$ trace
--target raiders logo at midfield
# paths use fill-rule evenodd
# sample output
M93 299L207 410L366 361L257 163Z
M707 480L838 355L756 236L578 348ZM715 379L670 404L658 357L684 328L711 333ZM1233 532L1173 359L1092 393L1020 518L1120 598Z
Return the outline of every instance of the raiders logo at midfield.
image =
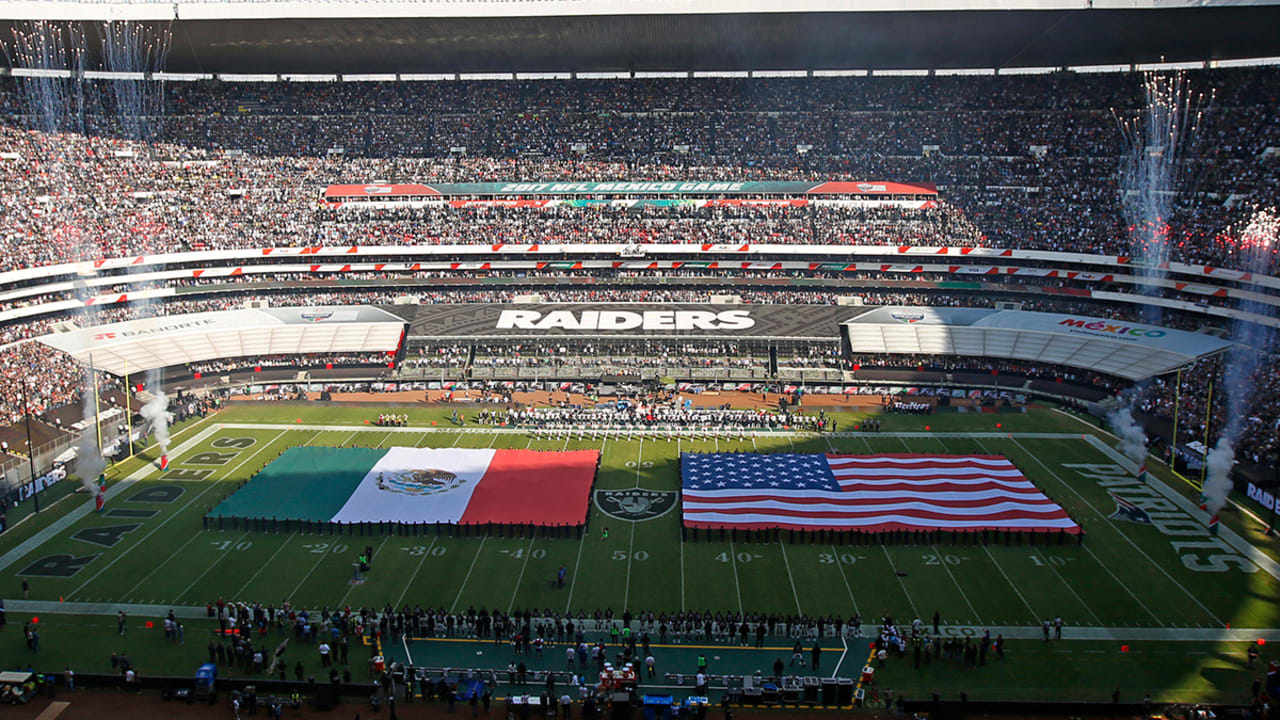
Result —
M621 490L594 490L594 501L597 507L607 515L616 519L636 522L650 520L664 515L676 506L679 494L675 491L658 491L633 488Z

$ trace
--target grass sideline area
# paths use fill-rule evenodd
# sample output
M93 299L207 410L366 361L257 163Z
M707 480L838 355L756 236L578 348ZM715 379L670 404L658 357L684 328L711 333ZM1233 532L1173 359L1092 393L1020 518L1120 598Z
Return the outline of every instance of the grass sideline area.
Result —
M21 639L22 616L12 610L0 635L0 656L22 663L36 656L45 670L104 670L112 650L126 651L145 673L187 675L204 659L212 628L204 619L189 620L185 646L164 641L157 617L133 613L125 637L116 635L114 616L60 613L58 602L201 607L217 598L320 607L410 605L460 610L470 607L572 609L712 610L843 616L860 612L867 627L886 614L903 623L938 612L944 625L957 629L1013 628L1035 636L1042 618L1060 615L1068 627L1062 642L1011 638L1007 663L975 669L938 661L916 672L907 660L888 664L880 685L915 696L968 692L970 699L1109 700L1115 684L1133 701L1150 691L1158 701L1245 702L1254 674L1264 674L1270 644L1253 670L1245 665L1246 642L1238 634L1201 640L1197 634L1232 628L1277 629L1278 580L1266 571L1245 572L1206 536L1165 534L1159 526L1115 518L1113 497L1138 485L1085 436L1108 437L1066 413L886 415L881 434L793 434L688 440L586 437L545 439L473 425L453 427L444 408L395 408L410 417L407 430L366 425L380 410L370 407L239 405L183 429L163 474L145 457L112 469L111 483L132 482L109 501L106 514L76 514L74 498L0 538L0 594L13 604L26 577L33 599L53 604L40 618L41 648L32 656ZM268 461L290 446L387 447L395 445L601 450L597 489L677 490L679 451L929 452L1003 454L1083 525L1087 535L1081 545L853 545L833 547L804 543L680 542L679 510L636 523L607 516L593 503L586 537L337 536L202 529L200 518ZM366 543L375 546L375 568L362 585L350 584L351 560ZM407 647L418 658L458 650L457 667L478 656L433 639ZM51 521L67 523L34 549L12 554ZM1246 515L1226 516L1225 523L1256 545L1261 544ZM306 649L297 654L311 673L319 670L318 657ZM550 582L561 563L570 568L567 588ZM840 675L855 675L862 661L846 658ZM743 661L768 668L777 652ZM494 655L494 666L506 667L509 649ZM683 663L680 649L671 649L670 664ZM605 523L612 529L607 542L597 532ZM563 663L563 655L550 651L549 662Z

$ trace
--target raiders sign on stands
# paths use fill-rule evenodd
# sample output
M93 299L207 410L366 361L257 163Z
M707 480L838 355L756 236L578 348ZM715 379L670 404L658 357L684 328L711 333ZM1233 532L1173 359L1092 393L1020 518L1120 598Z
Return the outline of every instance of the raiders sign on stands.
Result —
M393 309L402 315L408 314L410 337L484 338L565 336L742 337L817 340L836 340L839 336L839 324L856 314L857 310L838 306L804 305L726 305L617 303L607 304L577 303L573 304L479 304L398 306Z

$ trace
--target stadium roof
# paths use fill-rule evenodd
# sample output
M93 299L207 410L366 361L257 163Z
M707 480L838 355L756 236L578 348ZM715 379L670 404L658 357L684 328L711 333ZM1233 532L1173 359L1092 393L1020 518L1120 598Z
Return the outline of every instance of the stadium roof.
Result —
M585 2L581 0L471 1L467 2L361 3L284 2L128 3L6 2L0 15L8 19L136 19L172 29L174 39L165 69L173 72L267 74L316 73L531 73L535 72L726 71L1050 67L1280 56L1280 6L1273 4L1143 0L877 0L859 3L857 11L832 0L805 0L783 4L753 0L695 4L682 0ZM97 32L89 32L90 66L97 66ZM2 35L11 37L11 27L0 27Z
M85 328L42 336L38 341L67 353L81 363L120 376L131 373L222 358L287 354L395 351L398 347L405 328L404 320L386 311L372 306L246 309L156 317Z
M1197 360L1226 350L1232 343L1215 337L1163 327L1098 318L1049 313L968 308L916 307L882 307L864 312L844 324L853 353L978 356L1031 361L1086 369L1135 381L1162 374Z

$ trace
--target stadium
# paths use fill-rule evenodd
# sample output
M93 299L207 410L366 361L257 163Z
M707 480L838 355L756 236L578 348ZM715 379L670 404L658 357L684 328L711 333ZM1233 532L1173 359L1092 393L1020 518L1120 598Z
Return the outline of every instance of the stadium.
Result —
M578 717L1271 717L1280 682L1280 551L1273 532L1280 471L1279 261L1280 6L1270 3L955 0L852 4L488 2L56 2L0 5L0 471L0 700L11 718L444 716L453 713Z

